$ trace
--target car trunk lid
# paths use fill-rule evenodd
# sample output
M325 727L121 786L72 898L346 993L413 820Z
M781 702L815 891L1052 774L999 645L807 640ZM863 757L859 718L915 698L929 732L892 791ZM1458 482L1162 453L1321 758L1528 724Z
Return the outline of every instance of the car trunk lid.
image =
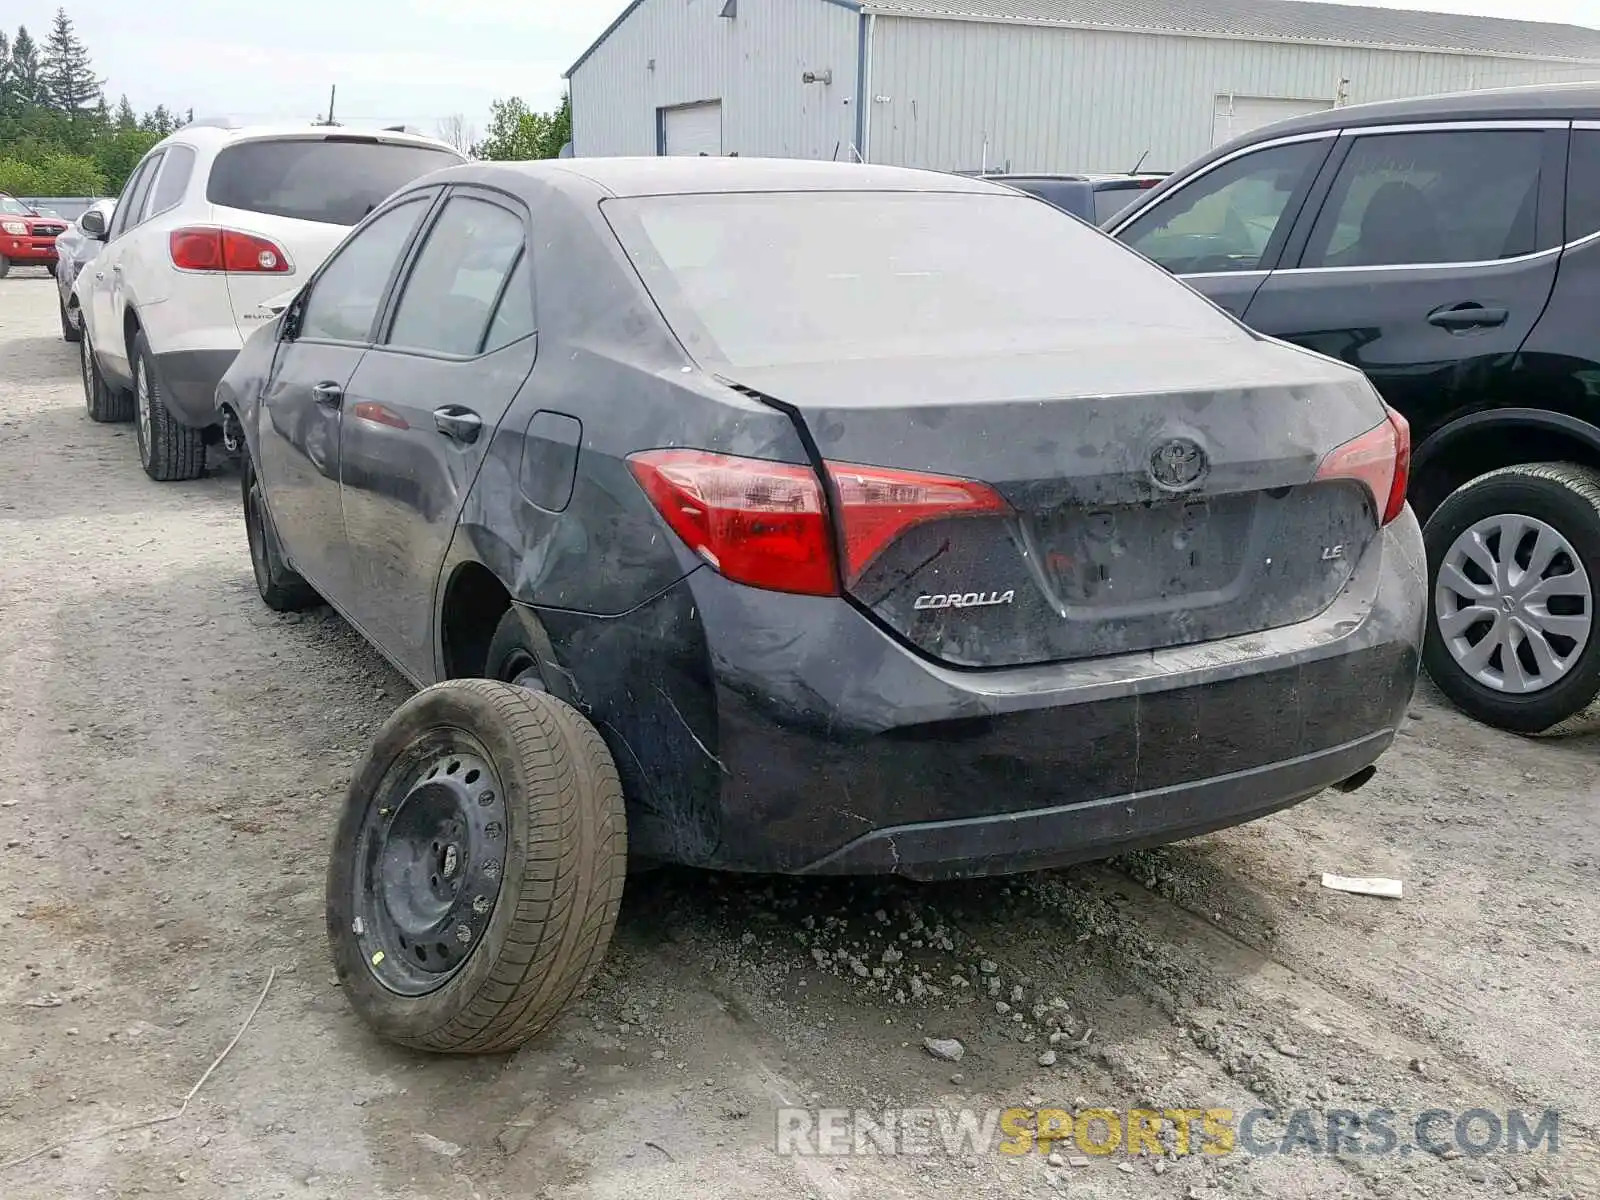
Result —
M1316 480L1327 453L1385 421L1383 405L1360 376L1316 356L1270 341L1188 339L1164 349L1109 327L1048 353L852 361L725 370L725 380L794 414L838 485L854 464L961 477L989 485L1012 511L928 520L905 530L844 584L850 595L911 645L945 662L968 667L1010 666L1152 649L1258 631L1307 619L1328 606L1346 585L1380 521L1368 489L1353 480Z

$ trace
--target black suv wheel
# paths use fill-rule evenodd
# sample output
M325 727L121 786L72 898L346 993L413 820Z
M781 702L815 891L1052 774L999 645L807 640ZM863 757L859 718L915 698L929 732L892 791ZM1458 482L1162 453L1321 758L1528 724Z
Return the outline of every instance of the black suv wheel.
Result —
M133 366L136 406L136 433L141 464L149 477L158 481L177 481L198 479L203 473L205 465L204 431L187 426L176 420L166 407L146 336L142 330L136 334L133 349Z
M1430 617L1423 659L1431 679L1464 711L1490 725L1525 734L1562 732L1587 723L1600 692L1600 626L1594 610L1600 587L1600 472L1574 464L1546 463L1510 467L1483 475L1450 495L1430 517L1424 532L1430 567Z

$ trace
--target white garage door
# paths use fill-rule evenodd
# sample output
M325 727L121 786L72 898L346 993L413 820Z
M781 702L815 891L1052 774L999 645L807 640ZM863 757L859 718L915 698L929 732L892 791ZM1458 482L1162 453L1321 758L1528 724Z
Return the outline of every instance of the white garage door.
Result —
M1213 145L1217 146L1266 125L1292 117L1328 110L1333 107L1332 101L1218 95L1215 100Z
M699 155L720 156L722 152L722 118L720 101L706 102L661 109L663 153L670 156L695 156Z

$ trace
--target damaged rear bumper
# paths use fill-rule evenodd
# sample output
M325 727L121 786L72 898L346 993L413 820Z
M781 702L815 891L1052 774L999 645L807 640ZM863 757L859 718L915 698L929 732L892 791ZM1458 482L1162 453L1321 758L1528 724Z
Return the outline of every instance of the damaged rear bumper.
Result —
M1344 593L1318 617L1279 629L1199 644L1075 662L975 672L934 663L901 643L848 601L753 591L701 569L632 615L602 621L557 614L545 616L559 668L612 745L629 799L630 846L645 857L723 869L804 873L896 873L930 879L1032 870L1192 836L1281 810L1363 770L1388 748L1413 696L1424 629L1426 572L1420 532L1409 510L1383 532Z

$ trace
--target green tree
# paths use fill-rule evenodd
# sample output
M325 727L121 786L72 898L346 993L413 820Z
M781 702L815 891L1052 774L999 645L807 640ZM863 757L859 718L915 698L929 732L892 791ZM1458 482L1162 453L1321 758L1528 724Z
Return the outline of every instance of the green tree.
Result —
M491 102L491 117L485 139L473 147L473 156L482 159L509 161L555 158L571 136L571 119L570 98L564 95L560 106L552 113L531 112L523 100L517 97Z
M65 9L58 9L44 47L39 73L41 100L51 108L75 122L95 119L101 96L102 80L95 76L88 50L77 34Z
M148 113L141 119L139 128L147 132L152 132L164 137L176 128L178 123L175 117L164 105L158 104L155 109Z
M21 195L99 195L105 191L105 181L90 159L57 151L51 151L32 156L0 157L0 191Z
M93 164L110 192L119 193L131 171L160 138L159 134L134 128L114 130L96 141L93 152Z
M12 42L10 59L13 94L23 106L46 104L47 100L43 87L38 47L25 26L19 26L18 31Z
M126 95L122 94L120 98L115 117L115 129L119 132L138 129L138 119Z

